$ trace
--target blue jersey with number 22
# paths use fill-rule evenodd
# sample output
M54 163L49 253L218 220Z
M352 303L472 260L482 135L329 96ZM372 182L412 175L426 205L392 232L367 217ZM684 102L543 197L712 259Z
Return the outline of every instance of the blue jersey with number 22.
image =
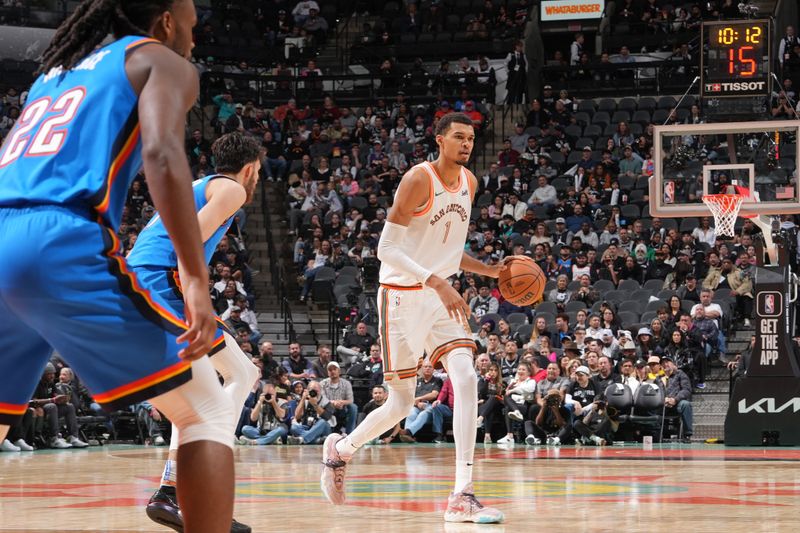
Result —
M68 71L56 68L39 76L30 90L27 103L0 150L0 207L15 207L41 205L58 205L87 211L96 216L106 225L117 229L129 186L142 166L140 130L137 108L138 98L127 77L125 66L126 55L135 48L158 40L139 36L125 37L97 50Z

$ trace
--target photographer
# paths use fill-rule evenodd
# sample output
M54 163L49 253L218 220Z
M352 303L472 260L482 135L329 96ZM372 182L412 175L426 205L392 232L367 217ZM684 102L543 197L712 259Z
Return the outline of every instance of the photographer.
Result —
M278 398L274 385L268 382L264 388L250 414L250 421L256 425L245 425L242 429L242 436L239 440L240 444L259 445L266 445L274 443L281 439L285 439L288 435L288 429L284 422L287 413L284 407L286 400Z
M542 406L535 405L531 411L538 410L535 419L526 421L526 443L530 445L536 445L546 440L548 445L559 446L570 438L572 429L569 423L570 415L564 403L561 392L557 389L550 389L544 398Z
M582 418L577 420L574 425L574 429L581 437L583 444L593 443L598 446L604 446L612 443L614 433L618 427L618 423L613 421L609 409L614 409L607 406L605 399L598 399L593 402L588 409L585 409L585 414Z
M291 435L288 439L290 444L311 444L327 436L332 431L329 422L333 415L334 407L322 392L319 382L312 381L303 392L297 404L291 426Z

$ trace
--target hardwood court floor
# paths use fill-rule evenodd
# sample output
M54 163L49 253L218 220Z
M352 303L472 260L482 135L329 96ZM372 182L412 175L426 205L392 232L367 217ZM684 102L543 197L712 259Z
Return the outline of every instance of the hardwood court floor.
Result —
M237 447L237 494L236 517L258 532L415 532L508 532L545 531L561 533L595 532L797 532L800 526L800 449L758 449L700 445L655 447L651 452L638 447L534 449L521 446L509 449L478 445L475 468L476 491L484 503L500 507L506 514L506 523L500 526L444 524L441 517L452 481L454 450L452 445L416 445L363 448L352 462L348 474L348 504L338 508L327 505L319 490L320 446ZM157 483L166 453L166 448L113 446L80 450L48 451L23 454L0 453L0 531L170 531L149 522L142 509Z

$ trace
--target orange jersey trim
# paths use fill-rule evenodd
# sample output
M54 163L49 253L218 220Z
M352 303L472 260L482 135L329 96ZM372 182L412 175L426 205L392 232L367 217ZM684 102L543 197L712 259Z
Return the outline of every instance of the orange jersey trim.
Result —
M426 163L428 166L447 192L454 193L459 192L463 184L463 172L459 172L459 179L457 185L452 189L447 186L445 181L440 175L432 163Z
M473 181L466 173L466 171L462 171L465 175L467 182L471 200L474 201L475 195L475 190L473 185Z
M160 40L153 38L144 38L134 42L126 46L126 52L134 49L143 45L151 43L156 43L161 44Z
M470 339L457 339L444 344L436 348L430 356L430 362L435 367L438 362L446 355L455 349L460 348L468 348L474 352L478 349L474 341Z
M414 291L423 289L423 285L419 284L411 286L401 286L397 285L385 284L381 283L380 286L384 288L389 290L408 291Z
M112 230L106 228L114 244L107 254L109 258L115 261L122 275L128 278L131 284L132 290L144 299L148 306L162 318L174 325L184 330L188 329L187 323L181 318L173 314L168 310L153 300L148 290L142 287L134 273L130 271L125 260L119 253L119 241Z
M435 192L434 191L433 180L428 171L429 190L429 194L427 203L412 214L416 217L422 216L428 213L432 208L434 201Z
M112 188L115 180L124 165L133 152L135 147L138 143L140 134L140 126L138 123L129 136L120 152L110 166L106 181L106 188L104 198L95 208L99 213L103 214L108 210Z
M0 414L5 414L18 416L19 415L23 415L28 408L28 404L16 404L4 403L0 402Z
M109 403L121 398L153 386L176 376L191 369L191 361L181 361L158 372L140 379L131 383L124 385L103 393L94 395L95 400L99 403Z
M384 288L381 295L380 320L380 332L382 355L385 372L391 372L391 358L389 346L388 323L388 291Z

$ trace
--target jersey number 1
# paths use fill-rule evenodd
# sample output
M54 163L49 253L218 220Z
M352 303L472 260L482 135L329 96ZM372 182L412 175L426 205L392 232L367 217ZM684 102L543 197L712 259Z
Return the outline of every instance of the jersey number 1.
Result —
M445 244L447 240L452 222L453 221L447 221L445 225L445 230L446 228L445 234L443 240L443 244Z
M45 97L28 104L19 118L5 145L5 149L0 157L0 168L4 167L24 156L40 156L56 154L63 144L68 132L65 126L75 118L79 107L85 96L85 89L78 87L65 92L52 105L49 97Z

